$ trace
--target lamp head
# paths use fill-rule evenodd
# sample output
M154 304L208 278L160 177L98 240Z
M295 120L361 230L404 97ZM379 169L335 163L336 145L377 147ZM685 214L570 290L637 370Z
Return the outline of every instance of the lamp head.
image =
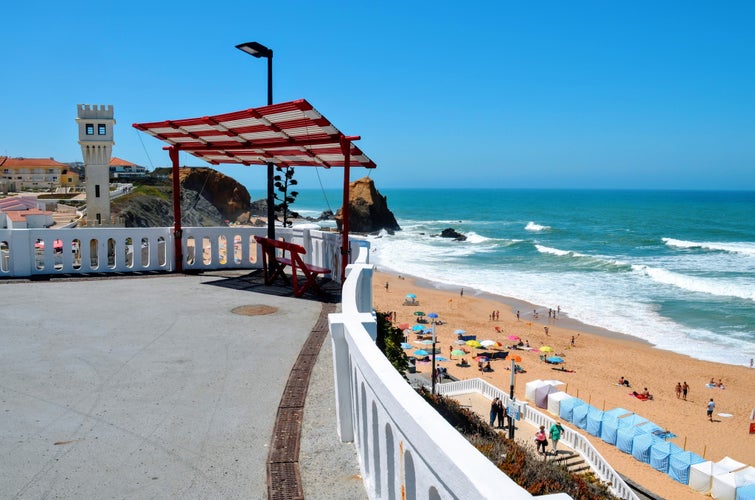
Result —
M237 45L236 44L236 48L249 54L257 58L272 58L273 54L273 51L265 46L257 42L248 42Z

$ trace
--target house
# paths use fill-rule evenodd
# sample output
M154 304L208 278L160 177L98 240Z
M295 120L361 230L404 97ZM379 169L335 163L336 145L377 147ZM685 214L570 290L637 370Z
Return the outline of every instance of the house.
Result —
M0 156L0 191L42 190L49 191L59 186L62 175L68 170L68 166L51 158L13 158L5 156Z
M43 210L44 204L39 202L34 196L13 196L0 200L0 228L17 229L42 228L49 227L54 224L53 216L53 212L49 211Z
M129 179L146 177L147 173L147 169L146 168L116 157L111 158L109 163L110 179Z

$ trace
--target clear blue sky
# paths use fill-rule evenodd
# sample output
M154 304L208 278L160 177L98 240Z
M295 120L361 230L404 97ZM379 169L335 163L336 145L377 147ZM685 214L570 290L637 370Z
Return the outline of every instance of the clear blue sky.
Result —
M371 174L379 188L417 187L755 189L755 1L586 2L420 2L384 0L379 2L199 2L195 1L43 2L11 2L3 7L0 40L0 155L55 158L60 161L81 161L75 122L77 104L114 104L117 122L114 155L150 168L169 164L161 142L132 128L131 123L212 115L266 104L266 63L234 49L241 42L258 41L274 50L274 101L306 98L346 134L363 136L358 144L379 166ZM222 169L244 183L264 187L264 167L237 167ZM302 188L319 188L315 169L299 168L296 173ZM319 172L325 187L340 187L341 169ZM364 169L353 169L352 180L364 176ZM202 165L188 155L182 163Z

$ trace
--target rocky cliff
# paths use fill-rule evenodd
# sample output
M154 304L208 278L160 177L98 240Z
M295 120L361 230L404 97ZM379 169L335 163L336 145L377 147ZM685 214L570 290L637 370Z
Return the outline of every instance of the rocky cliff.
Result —
M182 224L186 226L219 226L234 222L246 224L250 222L250 196L246 188L232 178L209 168L180 168L179 173L181 189ZM169 175L168 181L152 186L143 186L136 189L131 194L115 199L111 205L113 215L122 219L127 227L164 227L173 225L172 192L172 180Z
M374 233L384 229L390 233L401 229L392 213L387 207L387 198L379 193L375 187L373 181L369 177L365 177L350 183L349 194L350 220L350 232ZM342 211L340 208L335 217L340 231L342 223Z

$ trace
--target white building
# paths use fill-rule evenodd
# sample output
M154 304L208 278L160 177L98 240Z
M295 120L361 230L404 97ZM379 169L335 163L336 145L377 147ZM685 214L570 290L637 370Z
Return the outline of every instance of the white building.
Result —
M110 226L109 166L114 142L113 130L115 122L113 109L112 105L80 105L78 107L78 115L76 119L79 131L79 143L81 147L85 166L85 176L87 211L87 226Z

